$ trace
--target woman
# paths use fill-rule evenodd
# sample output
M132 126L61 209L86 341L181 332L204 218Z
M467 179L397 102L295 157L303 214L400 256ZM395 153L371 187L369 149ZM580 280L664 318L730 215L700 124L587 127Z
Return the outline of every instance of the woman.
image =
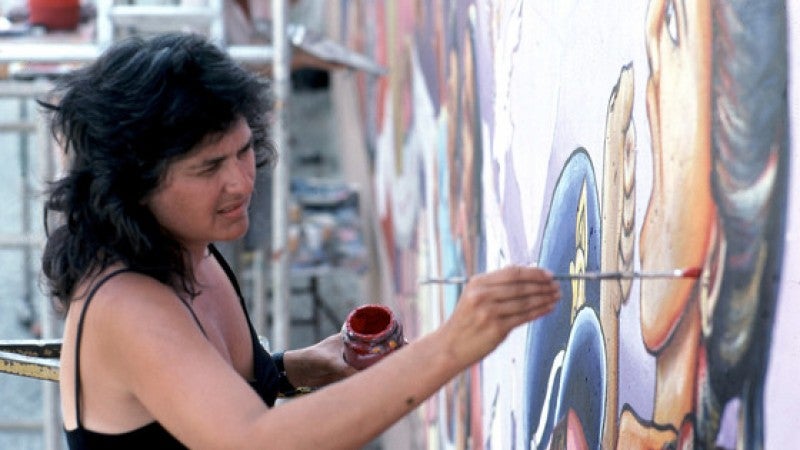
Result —
M495 348L513 328L549 312L559 297L558 286L547 272L533 268L512 267L471 278L451 318L442 327L358 374L343 362L341 340L336 335L308 348L270 356L257 342L234 277L211 242L238 239L248 230L248 208L257 164L270 164L276 156L266 139L266 102L264 84L234 63L222 51L197 36L173 34L146 40L127 40L111 48L93 64L62 79L51 102L42 104L51 112L53 131L71 157L68 174L54 184L46 208L59 220L48 241L42 264L52 293L66 312L60 382L64 423L70 448L356 448L369 442L449 380ZM299 386L329 386L270 410L279 391Z

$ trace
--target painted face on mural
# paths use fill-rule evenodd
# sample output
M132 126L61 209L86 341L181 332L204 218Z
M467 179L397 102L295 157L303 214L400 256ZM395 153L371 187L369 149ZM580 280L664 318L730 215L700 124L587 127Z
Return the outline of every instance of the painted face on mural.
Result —
M641 266L643 270L663 270L702 266L713 231L715 212L710 183L711 157L710 139L711 121L711 29L710 2L703 0L652 0L649 6L647 17L647 49L650 71L647 87L647 109L651 133L653 157L652 192L641 232L640 245ZM658 352L669 339L691 296L695 284L690 280L646 280L641 283L641 318L644 343L650 351Z

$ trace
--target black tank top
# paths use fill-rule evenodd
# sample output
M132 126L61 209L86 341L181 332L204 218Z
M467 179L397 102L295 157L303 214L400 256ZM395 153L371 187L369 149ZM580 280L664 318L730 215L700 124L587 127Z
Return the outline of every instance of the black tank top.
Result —
M101 285L114 276L121 273L131 271L131 269L121 269L108 274L95 284L84 303L79 319L76 338L75 359L75 403L77 427L72 430L65 430L68 445L71 450L114 449L153 449L166 450L187 448L174 437L159 423L155 421L136 429L120 434L105 434L85 429L81 423L80 404L80 376L79 363L81 338L84 319L89 303ZM209 249L226 273L238 296L247 321L251 336L254 361L254 381L248 382L269 407L273 406L279 391L279 372L269 354L261 345L249 317L239 285L232 270L217 249L212 245ZM206 334L191 308L188 308L201 330Z

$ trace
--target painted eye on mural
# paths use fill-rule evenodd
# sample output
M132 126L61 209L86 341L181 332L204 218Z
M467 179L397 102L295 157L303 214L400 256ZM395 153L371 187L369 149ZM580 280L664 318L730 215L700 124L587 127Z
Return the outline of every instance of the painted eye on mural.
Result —
M677 16L674 1L670 0L666 6L665 17L665 21L666 29L670 37L674 44L679 44L678 31Z

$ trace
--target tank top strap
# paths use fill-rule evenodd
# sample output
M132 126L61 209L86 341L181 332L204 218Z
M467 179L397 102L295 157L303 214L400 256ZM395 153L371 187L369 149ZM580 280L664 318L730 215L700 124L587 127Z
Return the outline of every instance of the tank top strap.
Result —
M273 406L278 395L280 386L285 386L281 381L281 376L271 356L262 345L250 317L246 304L236 277L232 269L217 248L212 243L208 248L228 277L236 292L251 335L254 364L254 381L250 383L261 398L269 407ZM295 390L284 378L289 387L289 391Z
M233 286L238 298L250 332L253 345L253 349L256 356L258 358L257 348L262 348L262 346L257 333L254 327L242 293L234 272L221 253L213 244L210 244L208 248L211 253L220 265Z
M238 297L244 307L244 299L239 285L236 277L232 269L216 246L211 243L208 247L209 251L220 265L233 286Z
M258 338L254 328L253 328L249 314L246 306L245 301L236 277L232 269L218 249L211 243L208 247L211 253L220 265L231 283L239 299L240 305L244 313L253 338L257 342Z
M114 270L102 278L93 286L84 303L79 318L77 328L75 348L74 367L74 376L75 408L77 427L82 428L81 420L80 401L80 351L84 320L89 304L100 287L107 281L118 274L132 271L132 269L126 268Z

